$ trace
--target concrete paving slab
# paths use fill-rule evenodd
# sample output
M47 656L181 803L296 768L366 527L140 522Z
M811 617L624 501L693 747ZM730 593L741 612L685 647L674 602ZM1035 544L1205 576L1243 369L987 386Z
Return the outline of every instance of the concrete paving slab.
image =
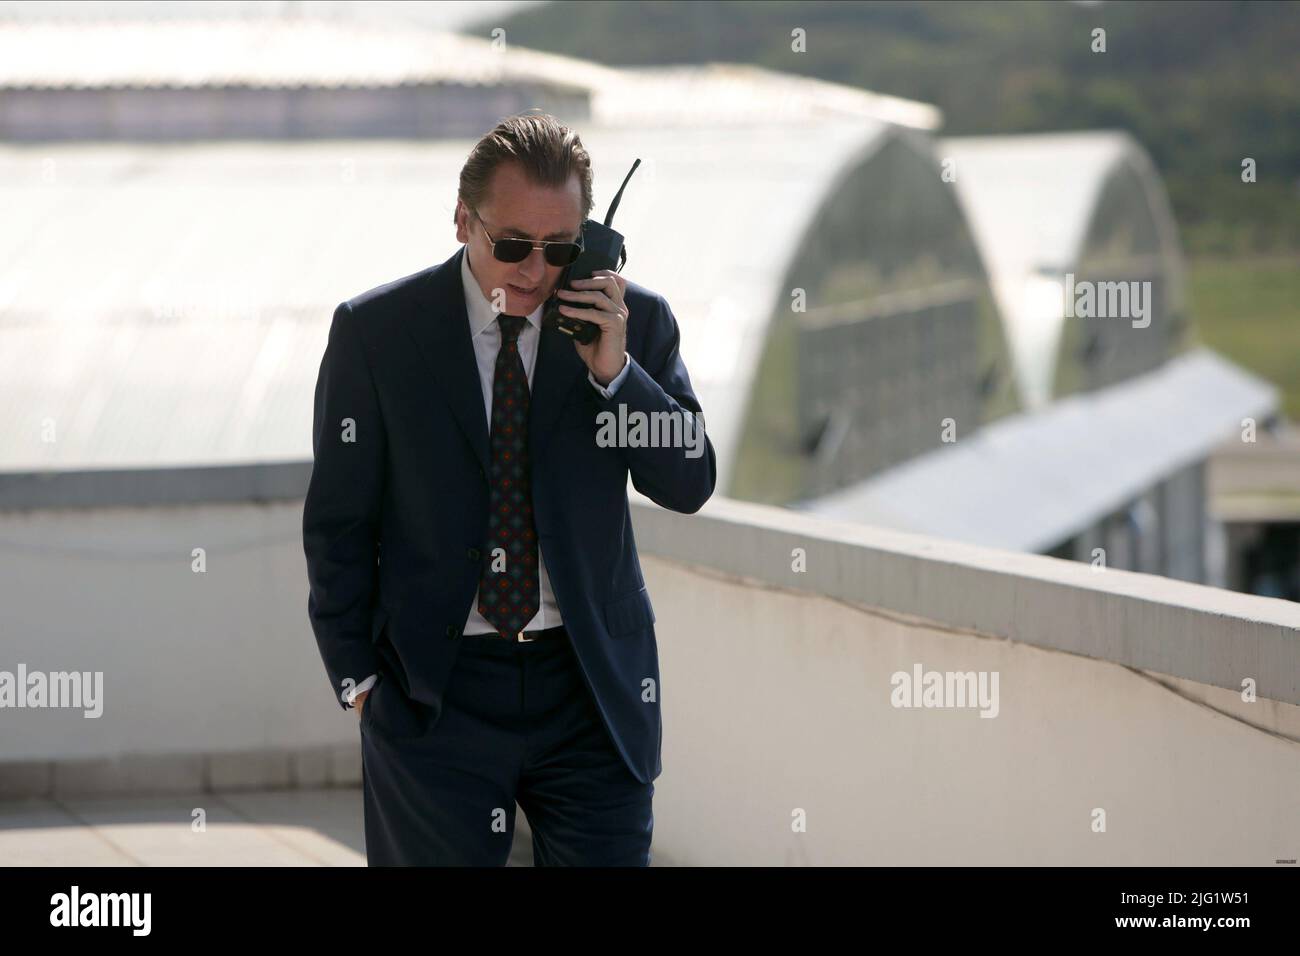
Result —
M358 788L328 788L315 790L281 790L136 796L122 795L24 799L0 802L0 866L366 866L361 792ZM533 866L531 833L522 810L517 808L515 838L506 866ZM194 831L192 824L197 809L203 810L204 830ZM667 865L659 857L651 865Z
M123 852L147 866L319 866L321 861L279 838L273 829L245 819L215 794L66 798L62 802L69 812ZM202 818L203 829L195 830L191 822Z
M30 798L24 800L0 802L0 861L6 866L138 866L139 861L92 829L85 826L74 816L51 800L43 798Z

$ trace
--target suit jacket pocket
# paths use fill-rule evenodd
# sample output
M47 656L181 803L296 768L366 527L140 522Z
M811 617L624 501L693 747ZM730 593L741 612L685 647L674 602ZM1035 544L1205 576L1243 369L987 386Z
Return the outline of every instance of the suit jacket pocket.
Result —
M618 637L638 632L651 626L656 620L652 605L646 588L642 586L639 590L607 602L604 609L606 625L611 637Z
M376 698L376 693L384 682L384 677L380 675L367 694L361 710L360 719L360 723L363 727L369 724L372 719Z

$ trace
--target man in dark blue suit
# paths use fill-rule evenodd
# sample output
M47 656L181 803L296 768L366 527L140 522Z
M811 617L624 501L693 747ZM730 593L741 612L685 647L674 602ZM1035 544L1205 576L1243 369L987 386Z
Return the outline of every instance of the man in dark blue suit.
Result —
M517 802L528 818L538 865L648 865L650 857L653 781L661 772L660 678L652 608L636 552L626 482L665 508L692 514L711 496L716 480L715 456L681 355L676 319L663 297L608 270L560 295L566 312L600 325L600 337L586 346L541 323L544 304L556 287L592 207L590 160L577 135L547 115L509 117L477 144L462 170L454 222L462 248L443 263L361 294L336 308L316 387L313 435L315 461L302 517L309 581L308 613L335 697L360 715L366 848L370 865L502 865L509 858ZM676 420L678 442L647 441L610 425Z

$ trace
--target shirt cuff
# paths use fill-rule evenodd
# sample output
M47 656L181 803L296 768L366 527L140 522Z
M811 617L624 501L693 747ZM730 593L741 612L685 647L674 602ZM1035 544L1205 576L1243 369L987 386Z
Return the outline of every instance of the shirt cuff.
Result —
M359 683L348 693L342 695L345 702L350 709L355 707L355 698L360 694L370 689L375 683L377 679L377 675L371 675Z
M588 376L589 381L601 394L604 399L611 399L622 383L627 377L630 365L628 353L625 351L623 368L608 386L601 386L594 378L593 374L589 371Z

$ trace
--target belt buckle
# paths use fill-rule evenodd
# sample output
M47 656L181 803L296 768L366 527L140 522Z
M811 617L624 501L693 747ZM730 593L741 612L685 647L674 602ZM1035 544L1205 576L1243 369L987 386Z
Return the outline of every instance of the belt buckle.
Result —
M538 639L534 637L526 637L524 631L517 632L517 642L532 642Z

